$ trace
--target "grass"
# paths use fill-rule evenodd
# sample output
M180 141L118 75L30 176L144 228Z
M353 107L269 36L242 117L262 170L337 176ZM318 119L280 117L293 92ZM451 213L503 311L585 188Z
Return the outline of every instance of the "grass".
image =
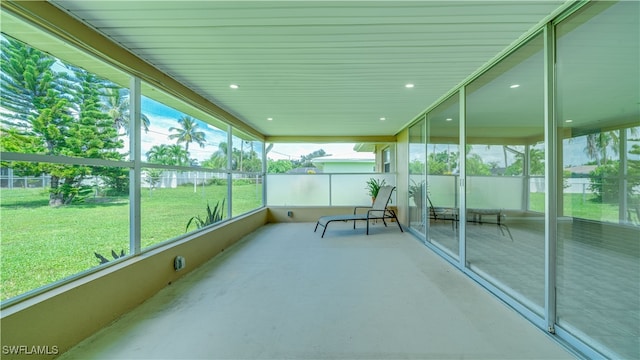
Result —
M618 223L619 204L612 204L595 202L595 195L591 194L564 194L563 202L564 216L600 221L604 221ZM530 209L534 211L544 212L544 193L530 193Z
M94 251L111 260L111 250L129 252L129 201L127 197L118 197L89 199L84 203L58 208L48 207L48 193L40 189L14 189L1 191L0 210L1 257L0 286L0 298L4 300L100 265ZM182 235L189 219L196 215L205 216L207 200L212 207L227 196L227 185L200 186L194 190L193 186L150 190L144 189L141 194L141 244L143 249ZM603 204L594 202L591 194L583 198L582 194L565 194L565 215L594 220L618 222L618 204ZM233 215L236 216L261 206L262 185L237 183L233 184ZM544 193L531 193L531 210L544 211Z
M40 189L2 189L0 203L1 265L0 278L0 298L4 300L100 265L94 251L111 259L111 250L129 252L129 201L127 197L119 197L88 199L83 203L51 209L48 204L48 193ZM184 234L186 224L192 216L205 214L207 201L213 205L227 196L227 185L198 186L195 192L193 186L183 186L172 189L143 190L141 196L141 244L143 249ZM261 204L262 185L238 183L233 185L233 216L258 208Z

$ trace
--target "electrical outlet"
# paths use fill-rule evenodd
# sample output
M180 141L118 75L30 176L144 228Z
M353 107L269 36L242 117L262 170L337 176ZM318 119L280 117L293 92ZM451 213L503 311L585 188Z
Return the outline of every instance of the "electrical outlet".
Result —
M293 212L292 211L288 211L287 214L288 217L293 217Z
M181 270L186 266L186 262L185 258L181 256L177 256L174 260L174 269L177 271Z

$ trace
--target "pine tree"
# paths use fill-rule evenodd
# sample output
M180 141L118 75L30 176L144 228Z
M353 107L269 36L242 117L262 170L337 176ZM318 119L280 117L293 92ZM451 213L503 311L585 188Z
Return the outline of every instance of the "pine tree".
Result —
M117 131L110 116L102 111L105 105L101 103L105 88L114 86L111 83L81 69L69 66L66 71L57 72L53 70L54 66L63 67L55 58L12 39L2 39L1 69L2 83L1 100L5 110L2 114L2 135L0 143L4 151L18 151L24 153L119 160L123 157L117 150L123 147L122 141L118 139ZM46 173L51 176L50 195L50 205L55 206L71 203L83 190L82 180L90 175L101 175L101 168L93 169L87 166L46 163L15 163L10 165L25 173L36 175Z

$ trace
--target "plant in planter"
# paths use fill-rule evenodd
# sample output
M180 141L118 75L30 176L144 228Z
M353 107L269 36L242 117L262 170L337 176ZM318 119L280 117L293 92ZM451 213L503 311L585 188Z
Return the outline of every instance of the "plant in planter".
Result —
M371 196L372 200L373 202L377 196L379 191L382 186L386 185L386 181L384 179L380 179L370 178L366 183L366 189L369 196Z
M418 208L422 208L424 198L426 182L423 180L418 183L416 183L413 179L411 184L408 189L408 194L410 198L413 198L414 202Z

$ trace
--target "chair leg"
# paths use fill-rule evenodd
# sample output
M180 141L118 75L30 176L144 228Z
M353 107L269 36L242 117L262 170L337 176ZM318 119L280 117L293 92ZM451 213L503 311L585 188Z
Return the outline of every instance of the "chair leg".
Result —
M501 231L504 237L504 232L503 227L507 232L511 240L513 241L513 238L511 233L507 225L504 224L498 225L499 226Z
M314 231L315 233L317 229L319 224L319 220L316 224Z
M401 232L404 232L399 222L399 218L398 220L396 213L395 212L391 210L390 213L393 217L394 218L396 223L397 223L399 228L400 228Z
M329 222L328 222L324 225L324 229L323 232L321 236L321 238L323 238L328 226Z

